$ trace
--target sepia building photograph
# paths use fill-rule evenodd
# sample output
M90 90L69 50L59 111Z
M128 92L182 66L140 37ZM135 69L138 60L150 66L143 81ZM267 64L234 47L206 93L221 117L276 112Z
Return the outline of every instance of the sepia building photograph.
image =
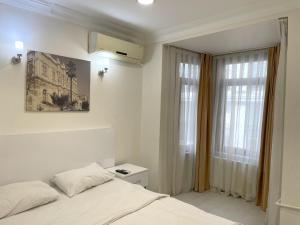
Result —
M39 112L82 111L89 111L90 101L90 62L88 61L71 58L35 51L28 51L27 56L26 94L26 111L31 112Z

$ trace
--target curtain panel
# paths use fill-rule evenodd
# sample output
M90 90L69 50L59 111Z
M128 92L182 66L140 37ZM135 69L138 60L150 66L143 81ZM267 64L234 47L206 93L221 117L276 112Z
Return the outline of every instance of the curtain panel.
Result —
M212 114L211 116L212 106L211 98L212 92L212 72L213 58L211 55L203 54L201 60L201 65L200 82L198 99L197 122L197 130L196 149L195 172L195 178L194 191L199 192L203 192L210 189L209 178L210 168L211 144L211 140Z
M162 87L161 118L161 135L160 142L159 165L160 171L159 192L174 195L190 191L193 187L196 134L196 123L197 101L199 85L200 63L200 55L189 51L169 46L164 46L163 51L163 64Z
M256 196L257 174L260 146L260 142L263 112L266 79L267 75L267 50L260 50L220 56L214 58L214 78L215 90L213 114L211 173L210 179L212 189L217 191L224 192L228 195L240 197L250 201L255 200Z
M264 109L262 130L260 152L260 156L258 172L257 197L256 203L264 210L267 210L269 188L270 170L272 147L273 126L274 114L275 90L276 84L278 67L280 52L280 44L279 46L273 47L268 50L268 70L266 86L266 91L264 103Z

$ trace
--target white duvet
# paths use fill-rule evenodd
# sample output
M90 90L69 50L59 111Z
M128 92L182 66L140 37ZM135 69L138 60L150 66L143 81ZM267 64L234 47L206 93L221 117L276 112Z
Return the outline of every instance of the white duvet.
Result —
M36 208L20 214L2 219L0 219L0 225L104 225L108 224L117 225L239 225L239 224L207 213L194 207L167 196L148 191L137 185L133 185L118 179L112 181L91 189L72 198L61 195L59 200L50 204Z

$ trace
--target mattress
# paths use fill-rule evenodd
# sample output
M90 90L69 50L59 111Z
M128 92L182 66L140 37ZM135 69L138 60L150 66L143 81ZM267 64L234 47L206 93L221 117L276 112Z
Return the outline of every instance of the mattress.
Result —
M0 225L105 225L109 224L116 225L173 225L239 225L239 224L205 212L199 209L168 196L156 193L146 190L140 186L131 184L115 178L114 180L93 188L71 198L67 197L61 193L59 200L55 202L9 217L0 220Z

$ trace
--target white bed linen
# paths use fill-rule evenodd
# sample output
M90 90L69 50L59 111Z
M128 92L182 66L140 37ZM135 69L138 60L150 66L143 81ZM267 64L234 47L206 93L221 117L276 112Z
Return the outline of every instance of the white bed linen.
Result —
M194 207L167 196L148 191L137 185L133 185L115 178L114 180L86 191L72 198L61 195L59 200L44 206L13 216L6 218L0 220L0 225L104 225L108 224L119 225L136 225L140 224L147 225L164 225L168 224L185 225L238 225L238 224L216 216L207 213Z
M70 170L54 175L52 182L56 184L57 187L70 197L80 193L88 189L102 184L113 179L113 175L96 163L91 164L82 168Z

